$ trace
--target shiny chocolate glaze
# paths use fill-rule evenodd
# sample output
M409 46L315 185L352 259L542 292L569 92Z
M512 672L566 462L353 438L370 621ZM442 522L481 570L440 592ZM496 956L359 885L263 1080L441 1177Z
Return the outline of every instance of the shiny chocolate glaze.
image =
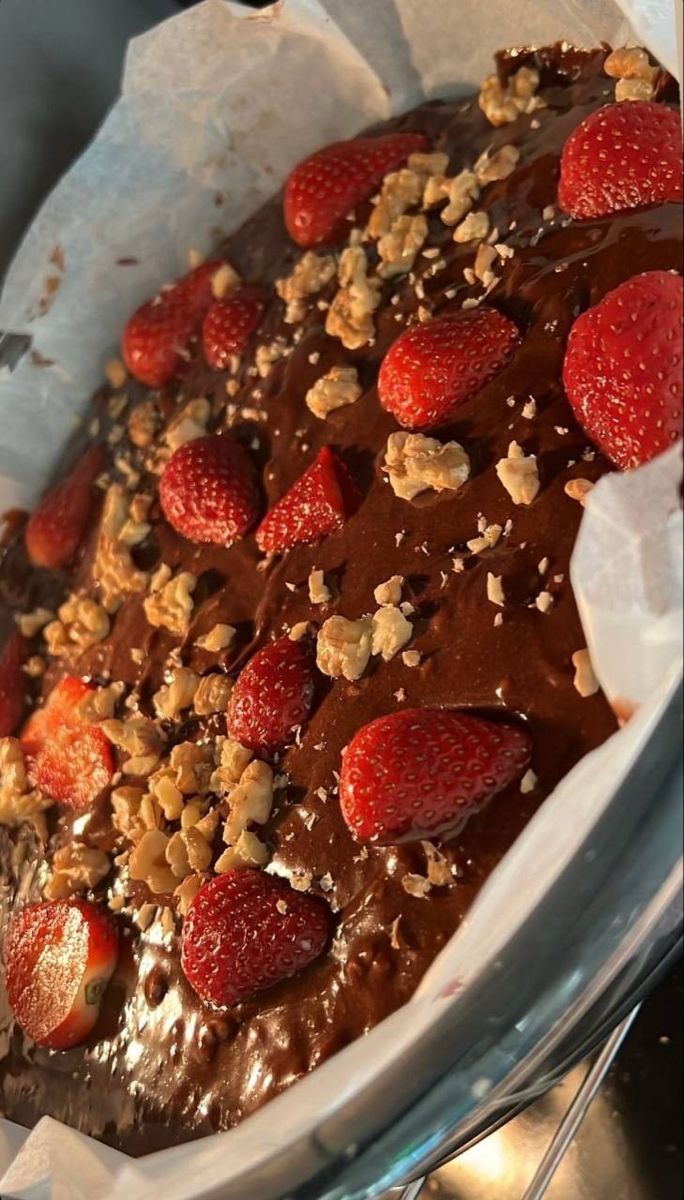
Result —
M586 54L559 47L537 54L547 108L495 131L472 99L426 105L385 127L420 130L450 156L450 174L470 165L486 146L519 145L521 160L510 178L487 186L480 203L515 254L500 267L501 280L487 300L517 321L523 341L511 364L463 407L444 434L464 443L473 460L472 478L460 493L426 494L410 504L396 498L378 470L387 437L397 426L378 404L376 378L383 355L421 302L435 313L454 310L477 291L463 280L474 247L456 245L437 215L430 218L430 245L440 245L448 266L431 276L432 259L419 259L425 299L405 277L386 287L374 344L352 354L324 334L324 313L313 300L293 352L261 382L243 365L241 390L226 410L225 377L194 362L182 386L182 400L204 393L214 401L214 426L231 425L262 471L264 502L277 499L327 442L339 448L358 482L364 502L342 530L319 545L299 547L261 569L253 535L228 549L190 544L173 533L153 508L154 530L142 556L191 570L200 577L192 623L182 647L183 662L203 671L216 661L193 644L219 620L238 627L237 648L218 657L232 671L267 640L305 619L317 625L334 611L354 618L374 609L373 588L393 574L406 576L404 596L416 606L413 646L423 655L418 669L376 660L358 683L320 679L312 721L279 765L289 779L267 831L278 871L308 873L335 913L336 931L329 951L300 976L222 1014L202 1006L180 973L177 942L154 925L144 934L125 923L124 950L98 1027L88 1046L54 1054L27 1042L3 1004L0 1019L0 1106L9 1117L28 1126L47 1113L135 1155L232 1125L407 1001L486 879L543 799L576 761L614 732L616 720L601 694L583 700L573 686L572 653L585 645L569 582L569 561L582 510L563 490L572 477L595 479L607 469L574 421L560 384L564 345L573 318L626 278L647 269L681 267L681 209L669 205L579 224L542 211L555 203L560 151L568 135L586 114L613 97L613 83L602 74L603 51ZM403 704L454 706L516 716L530 725L538 786L526 795L514 784L442 848L455 869L453 884L419 899L406 894L401 881L406 872L425 873L425 854L419 845L361 850L343 825L334 788L342 748L362 724ZM117 615L112 635L75 664L79 673L127 681L145 704L158 684L175 639L146 625L140 597L132 597ZM227 241L224 251L246 280L264 284L288 273L298 253L286 237L277 198ZM92 535L70 580L27 571L17 538L5 550L2 593L16 606L43 602L62 589L91 583ZM29 834L0 833L6 906L38 892L43 852ZM356 364L365 390L361 400L318 421L304 405L304 393L331 365ZM539 458L542 490L531 508L516 507L495 477L495 465L513 438ZM454 573L451 559L477 532L478 516L513 528L497 545ZM310 605L306 580L315 566L335 582L335 599L323 609ZM274 295L257 341L294 335ZM93 845L113 846L105 799L82 833ZM489 571L502 576L508 600L500 628L485 591ZM183 736L223 732L221 719L189 725ZM534 598L545 587L556 597L548 614L534 608ZM536 56L501 56L503 74ZM530 396L538 403L534 420L521 415ZM178 386L162 402L169 413L178 398ZM132 662L130 647L143 649L142 666ZM250 420L243 407L260 409L264 419ZM63 668L52 666L45 689ZM63 821L54 836L69 836Z

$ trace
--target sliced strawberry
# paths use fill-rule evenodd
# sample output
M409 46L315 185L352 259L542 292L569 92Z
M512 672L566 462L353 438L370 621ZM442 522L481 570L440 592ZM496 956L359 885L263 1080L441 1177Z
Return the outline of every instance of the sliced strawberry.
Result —
M405 429L430 428L447 422L454 416L458 407L473 396L507 364L520 340L516 325L495 309L482 307L471 311L445 316L407 330L394 344L383 361L378 382L380 403Z
M30 717L22 733L21 738L31 782L53 800L77 811L88 809L110 781L114 771L114 761L110 742L100 728L85 722L79 713L79 705L95 688L75 676L65 676L53 689L45 705Z
M682 376L682 343L684 320L682 276L655 270L633 277L606 295L601 302L577 318L569 335L563 374L565 387L576 417L599 448L621 469L629 469L654 458L682 437L683 389Z
M263 295L256 289L247 287L234 290L225 298L212 304L205 317L202 330L204 354L208 365L217 370L222 370L228 367L231 357L242 354L260 322L264 308Z
M228 545L246 533L258 516L259 502L255 479L247 453L240 444L227 434L213 434L186 442L175 451L164 470L159 487L161 505L166 518L176 531L192 541Z
M681 119L676 110L655 102L622 102L606 105L586 118L569 137L562 151L558 200L561 208L576 219L592 219L627 210L683 199L683 171Z
M232 870L214 878L202 887L191 904L183 925L181 955L182 968L189 982L203 1000L217 1007L226 1007L251 998L257 993L301 972L323 952L330 935L330 915L326 905L315 897L296 892L280 879L256 870Z
M421 133L394 133L380 137L362 138L334 143L314 153L296 166L287 180L284 196L284 211L287 230L298 246L311 247L337 240L350 213L358 204L368 199L379 186L387 173L400 167L412 153L426 149L429 143Z
M272 554L288 549L298 544L314 542L340 529L357 508L358 498L346 466L328 446L322 448L313 463L266 515L256 532L257 543L262 552Z
M9 922L4 947L7 995L15 1019L24 1032L37 1043L55 1050L63 1050L78 1044L87 1038L96 1023L103 994L115 968L118 956L118 933L104 906L80 900L64 900L32 904L19 911Z
M305 644L283 637L269 644L254 655L241 672L231 695L228 712L228 729L231 737L258 753L269 755L281 749L292 740L295 731L308 720L313 699L314 683L314 669L311 655Z
M529 734L519 726L499 724L470 715L442 709L406 709L368 723L355 735L343 754L340 787L340 802L345 823L358 840L388 844L458 831L466 819L525 771L530 761L531 745Z
M200 331L204 317L213 302L212 279L222 264L217 259L196 268L170 286L161 290L154 298L142 304L129 319L125 327L122 342L122 354L127 367L134 377L151 388L159 388L169 382L188 358L190 342Z
M56 569L67 566L74 556L82 539L93 505L93 485L104 464L104 453L101 446L93 446L83 456L68 476L50 489L41 500L28 521L25 530L25 543L30 560L34 566Z
M25 651L24 642L18 632L13 632L0 652L0 738L11 735L19 722L22 712L26 691L26 680L22 670Z

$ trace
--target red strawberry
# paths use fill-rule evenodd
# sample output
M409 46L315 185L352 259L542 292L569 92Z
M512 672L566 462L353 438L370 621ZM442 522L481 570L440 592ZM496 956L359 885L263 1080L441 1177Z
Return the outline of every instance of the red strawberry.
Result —
M453 418L459 406L469 399L502 369L511 358L520 339L516 326L494 308L479 308L474 310L438 318L426 324L413 326L398 338L383 361L378 382L380 403L405 429L430 428L446 422Z
M169 287L162 289L157 296L141 305L129 319L124 330L122 345L123 358L131 374L141 382L152 388L160 388L174 376L188 357L191 339L200 331L203 319L213 301L212 280L221 265L221 261L213 260L195 269Z
M606 295L601 302L577 318L569 334L563 373L565 387L576 417L602 452L624 470L649 461L682 438L683 387L682 382L682 342L684 319L682 276L655 270L631 278Z
M57 569L68 565L76 552L83 536L93 505L93 484L104 463L104 454L101 446L93 446L86 452L67 477L48 490L28 520L25 530L25 543L30 560L34 566Z
M213 434L186 442L175 451L164 470L159 487L161 505L166 518L176 531L192 541L228 545L246 533L258 516L258 494L249 458L243 447L228 435Z
M110 742L99 727L85 723L77 707L94 688L77 677L65 676L53 689L44 707L33 714L25 725L21 738L31 782L53 800L77 811L86 810L109 783L114 772L114 761Z
M652 102L621 102L607 105L588 116L573 132L563 147L558 197L560 207L576 219L589 219L605 216L615 212L683 199L681 123L679 113L672 108Z
M270 643L254 655L241 672L231 695L228 712L228 729L231 737L258 753L271 754L282 748L291 740L296 729L307 721L313 700L314 675L311 655L304 644L284 637Z
M296 166L287 180L284 196L284 211L287 230L298 246L311 247L337 240L343 230L345 220L356 205L368 199L379 186L387 173L400 167L412 153L426 149L428 144L424 135L415 133L394 133L380 137L362 138L334 143L314 153Z
M330 932L330 916L326 905L315 897L296 892L280 879L256 870L245 869L230 871L214 878L202 887L191 904L183 925L181 955L182 968L189 982L203 1000L218 1007L226 1007L251 998L257 993L299 973L324 951Z
M266 515L256 532L257 543L262 552L272 554L300 544L313 542L340 529L358 505L358 498L346 467L329 446L322 448L313 463Z
M203 345L205 357L209 366L217 370L227 369L232 356L241 355L248 343L250 337L259 325L264 307L264 301L261 293L254 288L240 288L231 293L227 297L212 304L204 319L203 328Z
M14 731L21 717L25 695L25 678L22 671L22 664L24 657L24 641L17 632L12 632L0 653L0 738L8 736Z
M38 1044L57 1050L67 1049L85 1040L96 1023L103 994L116 966L118 954L118 933L105 908L101 905L79 900L61 900L28 905L10 919L4 946L7 995L15 1019L24 1032Z
M438 709L404 710L375 720L361 728L343 753L340 787L340 801L344 820L357 839L385 844L457 832L467 818L524 772L530 760L531 744L529 735L521 726L504 725L454 711Z

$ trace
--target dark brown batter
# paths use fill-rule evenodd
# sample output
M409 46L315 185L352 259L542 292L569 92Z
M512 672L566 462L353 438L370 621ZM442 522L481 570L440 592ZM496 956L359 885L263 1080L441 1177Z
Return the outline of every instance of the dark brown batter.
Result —
M140 553L147 567L159 560L200 576L192 622L181 653L185 664L204 672L214 661L193 643L219 621L238 627L237 648L223 657L232 670L275 634L338 612L352 619L374 610L373 588L396 573L406 577L404 597L415 605L413 642L423 659L418 668L375 660L358 684L319 678L317 703L300 745L288 751L279 767L291 780L267 831L277 866L312 873L312 889L330 902L338 923L331 949L303 974L220 1016L202 1007L180 972L177 944L163 945L157 924L143 935L131 926L96 1034L87 1046L56 1054L27 1042L3 1004L0 1019L0 1110L27 1126L46 1113L135 1155L232 1125L408 1000L426 969L460 922L482 884L548 793L575 763L616 729L615 719L601 694L583 700L573 685L572 654L585 645L569 582L569 561L582 510L563 490L571 477L596 478L607 469L574 421L560 382L566 336L576 315L622 281L644 270L681 268L681 210L673 205L580 224L541 212L555 203L560 151L568 135L589 112L613 97L613 84L600 70L604 55L555 50L539 55L546 108L495 131L473 101L426 105L387 127L424 131L450 158L450 175L471 164L485 147L516 143L521 159L510 178L487 186L480 203L515 254L501 269L502 280L487 300L516 320L523 339L511 365L460 409L457 422L439 434L462 442L473 459L472 477L460 493L428 494L411 503L397 499L379 471L388 435L397 425L379 406L375 384L382 357L420 302L437 312L456 310L477 291L464 281L463 268L472 265L473 247L456 245L437 214L430 217L430 245L440 245L449 266L430 278L430 260L418 258L427 296L421 302L405 276L386 288L375 344L351 353L324 333L324 315L313 301L294 352L263 381L244 375L231 426L260 463L267 500L278 499L325 443L339 447L360 486L364 502L342 531L319 545L295 548L261 572L253 535L229 549L191 544L176 535L153 508L153 535ZM443 849L458 869L454 885L415 899L401 885L406 872L426 872L421 846L360 850L343 824L334 788L342 749L362 724L401 706L452 706L518 714L530 723L538 787L528 795L511 786ZM111 637L78 660L76 672L134 684L145 703L159 684L174 637L148 626L137 595L118 612ZM248 282L269 283L289 273L298 253L287 239L277 198L227 241L224 253ZM356 364L366 392L358 402L318 421L303 404L307 389L334 364ZM515 507L493 469L513 438L539 458L542 492L530 508ZM55 579L28 573L19 541L7 548L0 583L5 600L29 609L55 590ZM9 909L17 886L30 893L38 848L29 836L0 831L4 902ZM181 403L202 393L213 399L216 428L227 423L225 377L197 363L182 386ZM513 530L455 574L451 559L476 535L479 515ZM326 610L311 608L306 580L317 567L336 580L339 595ZM282 321L283 304L274 296L258 339L262 343L294 331ZM487 572L502 576L508 601L500 628L485 593ZM106 803L85 828L84 839L112 848ZM92 544L70 579L59 582L65 591L90 582ZM542 587L556 598L548 614L533 606ZM240 406L263 408L266 421L244 420ZM521 410L534 396L538 415L530 421ZM141 667L129 656L132 645L145 651ZM44 687L51 686L61 668L52 667ZM223 732L217 718L203 732Z

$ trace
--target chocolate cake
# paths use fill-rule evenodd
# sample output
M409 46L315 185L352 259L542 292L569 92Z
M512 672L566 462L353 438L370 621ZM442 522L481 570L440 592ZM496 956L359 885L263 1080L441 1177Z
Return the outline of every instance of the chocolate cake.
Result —
M9 522L0 560L5 673L25 681L18 708L0 680L0 871L3 923L11 927L36 900L67 906L76 921L91 901L117 930L119 954L91 1031L37 1023L12 964L21 929L4 946L10 998L0 1000L0 1112L29 1127L45 1113L134 1155L231 1127L406 1002L497 864L557 782L616 729L617 721L594 679L568 576L570 557L590 486L613 465L578 420L562 382L568 336L576 318L636 275L681 271L681 182L619 204L595 217L559 204L559 164L570 135L598 109L677 108L676 85L641 52L578 51L565 46L503 53L478 97L429 103L363 136L421 135L385 143L396 156L332 230L306 209L306 170L220 247L211 261L165 291L124 337L125 365L113 361L66 477L32 518ZM454 771L451 716L502 737L507 766L483 752L476 804L443 792L426 733L429 810L410 817L382 798L371 822L364 807L382 726L358 743L370 722L419 709L419 716L390 726L398 761L435 712L444 715L445 771ZM286 881L272 911L323 922L280 972L264 966L258 938L237 948L241 985L211 976L183 923L204 921L196 896L242 874L262 896L264 879ZM429 347L443 320L444 337L474 338L490 366L473 384L481 360L446 378ZM337 196L358 179L343 149L335 160ZM220 885L229 924L208 953L220 958L232 934L229 886ZM283 643L287 688L265 648ZM150 333L155 321L177 331L161 351ZM426 420L422 405L441 388L440 411ZM214 489L227 479L234 491L223 508ZM604 157L600 186L621 167ZM206 289L223 308L207 318ZM277 675L278 712L265 695ZM411 787L388 775L388 795Z

